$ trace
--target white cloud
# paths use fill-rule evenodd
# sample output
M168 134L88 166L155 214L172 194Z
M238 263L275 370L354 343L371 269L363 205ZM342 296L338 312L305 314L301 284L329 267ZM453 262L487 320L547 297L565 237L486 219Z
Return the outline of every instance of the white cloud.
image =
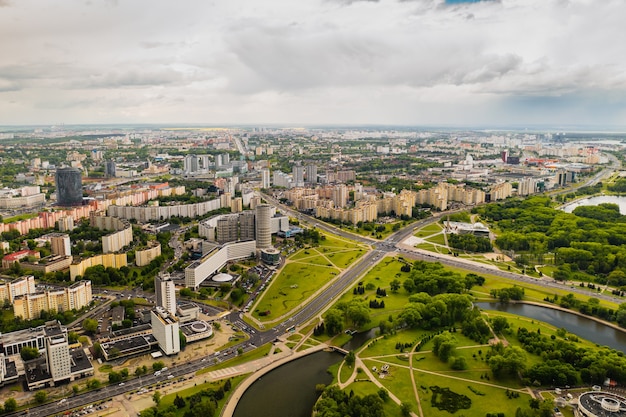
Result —
M207 2L203 0L108 2L0 0L0 38L12 40L2 43L0 58L0 123L105 122L170 122L419 123L498 123L502 120L546 123L548 115L537 113L523 97L562 97L552 103L561 124L568 121L567 109L577 108L575 123L587 108L590 122L614 120L626 89L626 56L621 53L624 35L620 24L626 16L626 3L616 0L504 0L449 6L443 0L381 1L315 0L300 3L289 0ZM605 119L591 108L600 104L605 111Z

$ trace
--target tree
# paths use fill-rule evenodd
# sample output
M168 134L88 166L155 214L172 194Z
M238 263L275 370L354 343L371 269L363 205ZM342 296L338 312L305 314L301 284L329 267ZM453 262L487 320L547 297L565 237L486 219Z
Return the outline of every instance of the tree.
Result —
M34 397L36 402L39 404L42 404L46 402L47 398L47 392L42 390L36 392Z
M11 397L4 402L4 410L6 413L10 413L15 411L17 408L17 401L12 397Z
M353 351L349 351L347 355L345 357L345 361L347 366L351 367L354 365L356 357Z
M191 417L213 417L215 414L215 408L212 402L206 401L201 402L197 403L190 409Z
M161 398L161 394L158 390L156 391L155 391L152 397L153 400L157 406L160 404Z
M96 331L98 326L98 322L94 319L93 319L88 318L83 320L82 326L83 330L88 333L93 335Z
M179 330L179 337L180 349L183 350L185 349L187 343L187 339L185 335L182 331L183 330Z
M100 388L101 384L101 383L99 380L95 379L92 379L88 380L86 385L88 389L96 389Z
M493 329L495 333L499 334L503 334L501 333L506 330L510 327L508 320L505 317L499 316L495 317L491 319L491 324Z
M410 403L402 402L401 405L401 413L403 417L408 417L411 415L412 407Z
M177 394L173 402L174 405L179 409L184 408L186 404L183 398L181 397Z
M68 333L68 343L71 344L78 342L79 336L77 332L71 331L69 332Z
M433 337L433 353L443 362L447 362L452 355L452 353L456 347L456 339L453 335L448 332L446 332Z
M73 385L72 388L73 394L76 395L79 393L80 389L78 385Z
M108 376L108 379L111 384L118 383L122 380L122 378L121 374L115 371L111 371Z
M343 328L343 313L339 310L335 308L330 308L326 313L324 317L325 328L328 335L333 336L341 332Z
M347 317L355 326L360 327L364 325L370 321L370 311L368 307L363 303L356 301L352 301L348 306L346 312Z
M400 281L397 279L395 279L390 282L390 287L392 292L396 292L400 289L401 285Z
M22 360L27 361L34 359L38 357L39 357L39 351L37 348L25 346L21 348L20 353Z
M157 361L152 364L152 369L155 371L160 371L165 366L163 362L161 361Z

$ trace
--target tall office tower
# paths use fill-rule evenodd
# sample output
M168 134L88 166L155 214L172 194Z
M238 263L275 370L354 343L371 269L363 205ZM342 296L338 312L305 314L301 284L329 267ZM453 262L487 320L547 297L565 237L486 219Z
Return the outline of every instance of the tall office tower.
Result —
M68 234L60 233L54 233L50 235L51 250L52 254L56 255L67 256L71 255L71 245L70 238Z
M348 198L348 190L345 184L339 184L334 187L333 192L333 198L332 198L336 208L342 208L346 206Z
M251 210L249 211L245 211L239 214L240 236L240 240L253 240L255 237L255 212Z
M174 282L169 274L158 274L155 278L155 287L156 303L157 307L161 307L173 315L175 315L176 309L176 304L175 287Z
M199 163L197 155L193 154L189 155L186 155L184 159L184 172L187 174L191 174L195 173L200 170L199 169Z
M227 216L221 218L217 220L216 228L217 236L216 240L220 243L224 243L231 242L238 240L238 235L237 231L238 225L238 216Z
M293 186L298 187L303 187L304 185L304 167L300 165L294 165L292 168Z
M311 183L317 183L317 166L313 164L308 164L310 165L306 165L305 170L306 182Z
M256 245L257 249L262 249L267 248L272 246L271 237L271 211L272 207L267 204L261 204L256 207L256 217L255 221L256 225Z
M270 188L271 184L270 183L270 170L266 168L262 169L261 170L261 188L265 189Z
M77 206L82 205L83 198L81 170L75 168L59 168L56 172L55 177L57 197L57 203L61 206Z
M116 175L116 164L114 160L109 160L105 162L105 177L109 178L117 176Z

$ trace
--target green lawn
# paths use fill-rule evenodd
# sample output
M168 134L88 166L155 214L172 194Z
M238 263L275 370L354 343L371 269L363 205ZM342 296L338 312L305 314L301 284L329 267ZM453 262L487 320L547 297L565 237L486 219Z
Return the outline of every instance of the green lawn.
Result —
M159 410L166 410L172 405L177 395L186 400L187 404L182 409L176 409L176 407L172 407L173 412L175 417L183 416L189 409L187 398L203 390L216 390L225 383L222 381L213 381L211 382L206 382L187 389L163 396L159 406ZM233 390L249 375L241 375L231 379L231 388L230 392L227 392L223 399L218 401L215 414L220 415L222 409L228 400Z
M445 246L446 245L445 238L444 234L437 234L429 237L425 238L426 241L436 244L443 245Z
M518 407L524 408L528 406L529 395L525 392L520 392L520 397L516 399L509 399L506 395L506 387L499 388L486 385L485 383L492 383L496 385L499 383L493 380L480 383L449 378L426 373L419 371L415 371L415 377L422 407L425 415L429 417L449 417L450 413L434 407L431 403L433 395L431 387L449 388L453 392L457 394L464 395L471 400L471 408L466 410L462 409L457 412L461 415L484 416L488 413L496 413L501 412L508 416L514 416ZM476 391L474 392L469 388L470 386Z
M378 395L379 387L372 383L368 381L361 381L350 384L347 388L348 391L353 391L357 395L363 397L369 395L374 394ZM384 417L401 417L401 411L399 406L395 402L389 399L384 403Z
M436 233L440 232L443 230L442 226L438 223L431 223L418 230L416 235L420 237L427 236Z
M308 298L320 288L324 286L340 272L337 268L303 263L288 263L265 291L262 295L259 301L255 306L253 315L257 318L263 321L271 321L296 308L304 304ZM270 311L270 314L263 316L258 316L260 311Z
M283 315L305 304L314 293L329 282L348 266L360 258L370 247L353 241L328 234L323 234L324 238L317 247L307 247L293 254L277 276L261 296L258 302L253 308L254 317L265 322L270 322ZM265 312L271 313L261 317L258 312Z
M27 219L34 218L38 216L37 212L33 213L25 213L18 215L5 218L2 219L3 223L7 224L13 222L15 222Z

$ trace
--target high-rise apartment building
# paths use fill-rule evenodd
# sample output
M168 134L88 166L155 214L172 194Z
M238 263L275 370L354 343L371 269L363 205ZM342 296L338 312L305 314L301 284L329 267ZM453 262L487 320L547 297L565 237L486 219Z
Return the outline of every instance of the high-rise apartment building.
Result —
M220 243L224 243L238 240L238 216L233 215L233 216L224 217L217 220L216 233L217 235L216 240Z
M255 212L251 210L240 213L239 217L240 229L240 240L251 240L255 239Z
M75 226L73 217L69 216L64 216L60 218L59 217L58 224L59 231L64 232L72 231L73 230Z
M51 250L52 254L64 256L71 256L71 244L69 235L64 233L53 233L48 235L50 238Z
M348 190L345 184L339 184L334 187L333 191L333 195L332 199L334 203L336 208L342 208L347 205L348 197Z
M304 185L304 167L300 165L294 165L292 168L292 186L295 187L303 187Z
M173 315L176 313L176 304L175 287L174 282L169 274L158 274L155 278L155 290L156 306L161 307L166 311Z
M186 155L184 159L184 170L185 174L191 174L195 173L199 171L199 161L198 156L194 154L189 154L191 155Z
M71 376L71 359L67 335L67 331L59 325L55 327L46 327L46 335L45 339L46 353L46 357L49 371L53 381L54 382L69 380Z
M271 184L270 183L270 170L266 168L262 169L261 170L261 188L265 189L270 188Z
M177 318L164 309L157 306L155 309L151 311L151 324L153 332L153 335L157 341L160 348L167 355L172 355L180 352L179 322Z
M306 182L314 184L315 183L317 183L317 166L313 164L310 164L305 166L305 172Z

